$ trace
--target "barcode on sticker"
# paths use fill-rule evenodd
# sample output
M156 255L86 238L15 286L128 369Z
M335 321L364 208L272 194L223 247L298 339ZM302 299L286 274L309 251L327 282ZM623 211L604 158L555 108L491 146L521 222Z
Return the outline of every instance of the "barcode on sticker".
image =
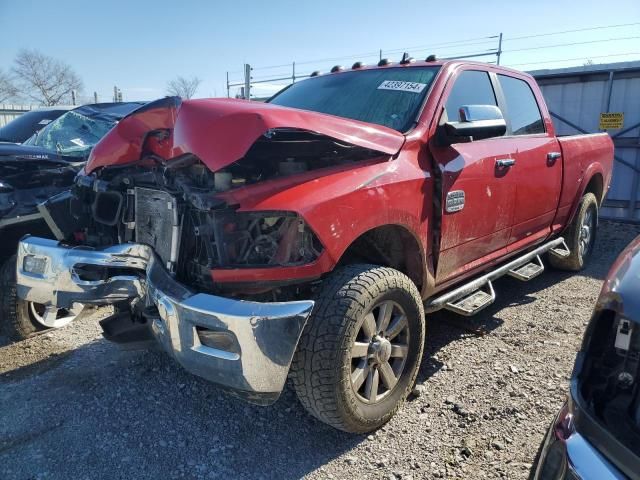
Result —
M388 80L381 83L377 89L389 90L402 91L416 93L421 93L427 85L423 83L413 82Z

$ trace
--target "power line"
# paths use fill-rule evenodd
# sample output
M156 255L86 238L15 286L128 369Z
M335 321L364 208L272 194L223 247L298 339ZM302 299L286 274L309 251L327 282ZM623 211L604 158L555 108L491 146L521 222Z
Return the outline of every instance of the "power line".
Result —
M556 63L568 61L584 60L602 58L617 57L621 56L636 55L640 55L640 52L630 52L626 53L611 54L596 56L587 56L562 59L531 62L515 64L509 64L509 66L513 67L517 66L543 64L552 63Z
M558 35L562 34L589 31L605 29L616 28L630 26L640 25L640 22L633 23L621 24L613 25L592 27L579 29L537 34L517 37L507 37L503 39L503 42L525 39L531 38L535 38L545 36Z
M470 57L469 48L494 42L500 36L494 35L423 45L394 49L373 51L341 56L324 58L295 62L296 66L300 65L319 64L342 61L347 59L376 57L381 54L390 55L413 50L414 53L429 50L432 54L435 48L444 46L443 51L437 52L446 55L452 55L454 59L456 55ZM640 25L640 22L609 25L535 34L513 37L504 37L502 42L515 41L527 39L581 32L627 27ZM620 37L578 42L571 42L532 47L502 50L502 53L508 53L547 49L572 46L593 44L625 40L640 39L640 36ZM294 62L284 64L256 67L251 69L261 71L282 68L291 68ZM513 65L531 65L545 63L552 63L564 61L580 60L580 58L557 60L516 64ZM493 48L480 51L477 56L483 56L492 53L498 54L497 49ZM449 52L452 48L456 50L461 47L470 47L464 51ZM269 77L261 76L257 78L262 81L268 81ZM614 56L631 55L635 53L617 54L607 56ZM273 73L272 76L287 76L288 73L279 74ZM606 56L592 56L591 58L602 58ZM307 76L302 74L295 75L300 78ZM275 77L274 81L280 79Z
M446 42L434 44L414 46L387 50L382 50L384 54L401 53L405 51L420 49L424 50L442 46L451 46L451 48L460 46L471 45L476 45L495 41L499 37L496 35L492 36L487 36L455 41ZM297 65L335 61L362 57L379 55L379 51L372 51L361 53L342 56L310 60L299 62L295 62ZM291 66L292 62L287 64L256 67L252 69L257 70L261 70L273 68L277 68ZM484 40L479 42L478 40Z
M580 45L600 43L623 40L640 39L640 36L633 36L629 37L620 37L580 42L573 42L541 46L521 48L517 49L503 50L502 53L507 53L545 49ZM305 65L313 63L318 63L343 60L347 58L356 58L366 56L367 54L360 54L347 57L337 57L327 58L323 60L312 60L301 62L296 62L296 65ZM469 50L445 53L449 50L445 48L443 53L450 55L463 54L467 54ZM479 56L481 54L495 52L497 53L497 49L493 48L478 52ZM284 64L277 66L273 66L273 68L279 67L282 68L291 66L291 64ZM368 54L369 56L375 55L378 53L373 52ZM401 49L397 52L409 50L411 49ZM394 53L394 51L388 51L384 53ZM265 77L260 77L260 79L268 79ZM262 70L269 67L261 67ZM416 50L419 52L422 50Z
M386 54L401 53L405 51L423 51L439 47L444 47L449 46L453 47L472 46L489 43L498 38L497 34L490 36L486 36L432 44L425 44L387 50L381 50ZM513 41L525 39L564 34L616 28L631 26L640 25L640 21L635 23L617 24L593 27L528 35L516 37L504 37L503 42ZM295 62L299 65L343 60L354 58L379 55L379 51L334 57ZM252 68L255 70L264 70L269 69L290 67L292 63L264 66ZM509 50L512 51L522 51L525 49ZM567 47L575 44L566 44ZM628 37L631 39L636 37Z
M503 50L503 53L507 53L534 50L552 48L567 46L571 46L588 44L601 43L605 42L614 41L636 39L640 39L640 36L634 36L632 37L622 37L605 39L589 41L558 44L524 48L509 50Z
M482 51L483 52L491 50L497 50L497 47L483 49L481 50L480 47L476 50L469 47L465 47L462 51L458 47L460 46L452 46L439 49L431 48L432 47L417 49L414 48L410 49L400 49L396 51L384 51L384 56L400 54L404 52L408 52L413 56L421 56L420 52L426 52L435 54L437 53L439 57L443 55L454 55L457 53L466 54L473 50L473 51ZM495 46L496 42L493 42Z
M387 50L383 50L384 54L393 53L401 53L405 51L418 50L418 51L423 50L432 49L438 47L445 47L449 46L451 48L464 46L468 45L472 46L489 43L494 43L499 36L495 35L497 36L481 37L477 39L464 40L455 42L448 42L437 44L433 44L414 46L402 48ZM480 41L470 41L472 40L482 40Z

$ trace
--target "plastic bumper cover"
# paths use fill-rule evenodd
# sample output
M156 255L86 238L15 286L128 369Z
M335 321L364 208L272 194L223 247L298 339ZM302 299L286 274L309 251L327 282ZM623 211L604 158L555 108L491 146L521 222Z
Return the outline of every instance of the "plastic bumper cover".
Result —
M627 478L576 430L567 439L560 439L556 434L555 427L559 420L559 415L552 424L546 436L540 452L540 455L534 480L624 480ZM564 407L560 414L564 411Z
M271 403L277 399L284 385L291 361L301 333L313 307L313 301L300 301L280 303L264 303L241 301L218 296L194 292L176 281L164 268L152 249L144 245L129 243L96 250L65 246L57 241L35 237L26 237L19 243L17 269L17 292L19 297L29 301L67 308L74 302L103 305L139 298L147 305L157 307L158 315L150 325L154 336L173 357L188 371L233 390L251 401L258 403ZM203 332L224 337L225 341L219 349L203 343Z

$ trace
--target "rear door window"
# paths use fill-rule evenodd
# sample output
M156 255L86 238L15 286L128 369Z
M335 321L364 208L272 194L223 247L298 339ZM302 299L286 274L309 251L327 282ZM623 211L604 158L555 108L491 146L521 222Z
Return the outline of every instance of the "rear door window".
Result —
M544 124L537 101L528 83L523 80L504 75L498 75L501 87L506 101L507 115L511 125L512 135L518 135L537 134L545 132Z

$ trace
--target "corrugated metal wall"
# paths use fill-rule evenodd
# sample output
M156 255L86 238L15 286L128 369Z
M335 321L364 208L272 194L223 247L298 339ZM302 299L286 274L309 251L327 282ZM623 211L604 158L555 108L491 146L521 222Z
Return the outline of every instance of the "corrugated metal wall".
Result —
M531 72L538 82L551 112L558 134L563 135L591 132L599 132L599 123L600 113L613 112L624 112L624 126L620 129L608 130L616 146L613 181L601 212L601 216L636 222L640 222L640 196L639 192L640 172L640 62L625 62L613 64Z
M16 105L0 104L0 127L4 126L15 118L22 114L32 109L38 107L33 107L29 105Z

